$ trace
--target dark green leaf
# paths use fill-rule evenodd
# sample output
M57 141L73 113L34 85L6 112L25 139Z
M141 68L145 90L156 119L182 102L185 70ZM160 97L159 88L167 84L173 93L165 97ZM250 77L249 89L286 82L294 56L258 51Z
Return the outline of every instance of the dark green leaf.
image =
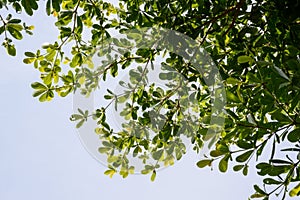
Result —
M38 82L35 82L31 84L31 86L33 89L40 90L47 90L48 89L47 86L43 84Z
M242 172L244 176L247 176L248 174L248 165L245 165Z
M238 156L236 159L237 162L243 162L247 161L252 154L253 152L253 150L250 150Z
M224 155L224 153L218 150L214 150L210 152L210 155L213 157L218 157L222 155Z
M264 183L270 185L274 184L277 185L283 183L280 181L278 181L271 178L265 178L263 181Z
M258 185L254 185L254 188L257 193L266 195L266 193L261 189L260 189Z
M300 140L300 128L296 128L288 134L287 139L291 142L299 142Z
M233 170L236 171L241 171L239 170L243 169L244 165L237 165L233 167Z

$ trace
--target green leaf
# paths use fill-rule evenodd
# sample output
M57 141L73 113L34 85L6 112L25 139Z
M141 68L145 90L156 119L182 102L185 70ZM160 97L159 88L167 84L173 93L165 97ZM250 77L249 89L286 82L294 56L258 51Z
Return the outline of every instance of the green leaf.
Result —
M218 157L225 154L225 153L222 152L218 150L214 150L210 152L210 155L213 157Z
M216 147L217 150L222 152L224 154L229 152L229 147L226 145L220 144L219 143Z
M200 168L203 168L207 166L211 166L212 160L211 160L205 159L207 160L201 160L197 162L197 166Z
M270 185L274 184L277 185L283 183L280 181L278 181L271 178L265 178L263 181L264 183Z
M138 146L134 149L133 153L133 157L136 157L141 151L142 153L142 149Z
M256 193L252 195L251 194L250 198L261 198L267 196L264 194Z
M257 76L257 74L254 74L250 72L248 72L246 76L246 78L247 82L254 83L260 83L261 81Z
M118 63L116 62L115 61L112 65L111 69L110 67L110 72L113 77L116 77L118 74Z
M228 163L229 157L230 156L226 155L220 160L219 165L219 170L224 173L226 172L228 168Z
M110 163L111 163L115 162L119 160L119 157L117 156L111 156L110 154L107 158L107 162ZM99 151L100 151L100 150L99 149Z
M289 193L290 196L292 197L299 196L300 194L300 183L292 189Z
M8 24L7 27L9 29L14 29L14 30L19 32L23 30L23 26L19 24L13 24L15 23L11 24Z
M280 110L276 110L275 112L270 113L273 120L274 119L275 119L279 121L279 122L283 122L290 123L291 121L289 117L281 112Z
M43 78L43 82L47 85L51 84L53 79L53 73L51 72L49 73Z
M33 89L40 90L47 90L48 89L47 86L43 84L38 82L35 82L31 84L31 86Z
M244 176L247 176L248 174L248 165L245 165L242 172Z
M76 128L80 128L84 123L85 120L83 119L81 120L77 123Z
M52 2L52 7L55 11L59 12L60 11L60 7L61 1L55 0L51 0Z
M244 55L243 56L239 56L237 60L239 64L240 63L247 63L253 60L252 59L252 58L248 56Z
M84 116L77 114L73 114L72 116L71 114L70 120L72 121L76 121L84 118L82 117Z
M104 172L104 174L109 176L111 179L113 176L116 172L115 170L111 169L107 170Z
M230 77L226 79L226 82L227 84L236 85L242 82L232 77Z
M17 24L21 22L21 20L19 19L12 19L7 22L8 23L16 23Z
M252 154L253 152L253 150L250 150L238 156L236 159L237 162L243 162L247 161Z
M136 120L137 118L137 110L136 109L132 109L131 112L131 116L133 120Z
M36 57L36 55L34 53L30 52L25 52L25 54L24 52L25 56L32 58Z
M127 35L128 38L131 39L139 40L143 38L142 37L141 33L129 32Z
M13 5L14 10L15 8L16 13L21 13L22 9L21 5L17 2L14 2Z
M156 170L153 170L151 177L151 181L153 182L155 180L156 176Z
M102 144L107 147L111 147L113 145L111 143L107 141L103 141Z
M30 64L36 60L36 58L25 58L24 60L23 58L23 63L28 64Z
M73 67L80 66L81 66L82 62L82 55L79 53L77 54L73 57L71 62L70 63L70 67L75 68Z
M253 144L251 144L244 140L238 140L237 142L237 146L243 149L251 149L253 146Z
M233 170L236 171L241 171L239 170L243 169L244 165L237 165L233 167Z
M39 97L39 100L40 102L44 102L48 100L48 94L49 93L45 92Z
M299 142L300 140L300 128L297 128L295 129L288 134L287 138L289 141L294 143L295 142Z
M230 101L237 103L240 103L240 100L236 95L229 91L226 91L226 96L229 102Z
M175 148L175 155L177 160L180 160L182 157L182 153L180 149L179 148Z
M30 5L33 10L37 10L38 9L38 5L36 0L30 0Z
M162 148L161 150L155 151L152 155L153 159L158 160L160 160L163 154L164 150Z
M51 0L47 0L46 7L46 12L48 16L51 14Z
M132 165L128 170L129 174L134 174L134 169L135 169Z
M257 159L260 155L261 156L262 153L264 148L265 148L265 147L267 143L267 139L266 142L265 140L257 150L256 153L256 157Z
M103 154L104 153L106 153L112 149L109 147L100 147L99 146L98 151Z
M140 171L142 172L141 173L145 175L146 174L148 174L152 171L148 169L144 169Z
M32 96L35 97L39 96L47 91L45 90L38 90L34 91L34 92Z
M49 61L53 61L54 58L56 54L56 50L51 50L53 49L49 50L48 49L48 53L45 57L45 59Z
M254 188L257 193L261 194L266 195L266 191L265 193L262 189L260 189L258 185L254 185Z
M113 99L115 97L111 95L104 95L104 99L109 100L109 99Z
M0 26L0 36L5 30L5 26Z
M30 0L21 0L21 3L27 14L31 16L33 15L33 10L32 12L31 4Z
M8 54L12 56L16 56L16 50L14 45L8 44L6 47Z

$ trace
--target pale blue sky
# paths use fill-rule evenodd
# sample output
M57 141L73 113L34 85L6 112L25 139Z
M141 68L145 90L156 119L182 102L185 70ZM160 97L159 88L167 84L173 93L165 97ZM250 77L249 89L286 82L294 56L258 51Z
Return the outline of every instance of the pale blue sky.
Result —
M42 43L55 40L57 32L51 24L53 18L46 17L41 10L31 18L22 17L29 24L35 24L34 36L25 36L24 40L16 43L18 52L16 57L11 57L7 55L4 48L0 47L0 68L1 72L0 81L0 103L1 107L0 118L0 200L82 200L87 199L92 200L107 199L111 200L124 199L138 200L169 199L176 200L187 199L216 200L220 199L237 200L245 200L254 192L252 184L261 182L252 167L249 175L245 177L239 173L233 173L231 168L227 174L219 173L215 164L215 170L197 168L195 164L199 158L191 152L173 166L159 172L155 182L150 182L149 176L134 175L124 179L117 175L111 179L102 173L107 169L92 158L82 146L74 125L69 121L69 117L72 113L72 97L61 99L57 98L53 101L48 103L41 103L32 97L32 91L30 84L38 79L39 75L31 65L22 64L23 55L26 50L34 51L40 47ZM0 36L1 42L4 36Z

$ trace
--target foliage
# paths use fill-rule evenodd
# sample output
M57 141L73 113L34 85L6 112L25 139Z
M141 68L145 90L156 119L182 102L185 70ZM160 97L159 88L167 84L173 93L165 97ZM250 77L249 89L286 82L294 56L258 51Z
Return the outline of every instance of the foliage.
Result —
M159 49L139 49L135 52L128 52L118 59L108 56L102 67L92 70L93 66L89 55L93 55L97 47L103 47L103 41L109 40L111 30L124 31L144 27L161 27L182 33L197 41L210 55L216 64L224 82L228 102L223 112L226 116L225 124L217 138L217 142L205 159L198 162L197 166L201 168L214 165L217 161L220 172L227 172L230 163L234 164L233 171L241 171L245 177L248 173L248 165L251 159L256 159L258 175L263 176L263 187L254 185L255 192L250 198L262 198L266 200L272 195L282 195L283 200L288 193L291 197L300 195L300 81L300 31L299 0L247 0L233 1L187 0L183 1L163 0L157 1L121 0L118 8L107 2L91 0L46 0L46 13L56 18L56 26L60 32L58 41L44 46L35 52L26 52L24 63L33 65L41 74L41 81L33 83L34 95L41 101L49 101L56 95L64 97L78 89L85 95L89 95L108 76L117 77L125 69L134 62L144 66L130 72L131 86L127 85L129 89L125 95L119 96L110 91L104 97L117 105L130 98L132 103L127 106L122 114L129 121L128 126L132 123L142 125L130 133L126 132L114 133L106 119L106 107L98 108L92 115L80 109L78 114L72 115L71 120L78 121L77 128L91 117L97 120L99 127L95 130L103 141L103 147L99 148L100 153L108 154L109 169L104 173L112 177L117 171L124 177L134 172L134 167L130 166L127 155L138 156L145 164L142 174L152 173L151 180L155 179L158 164L148 165L145 152L149 151L153 159L170 166L185 153L186 147L176 136L177 131L184 123L184 116L179 110L180 102L171 99L170 92L155 87L143 88L143 78L148 65L161 53ZM207 83L203 81L202 75L180 56L171 53L166 56L166 65L185 77L189 84L193 86L195 91L193 104L200 105L199 119L204 125L196 130L189 137L194 150L198 152L203 145L207 129L204 122L212 113ZM0 35L4 35L3 44L9 55L16 56L16 48L12 41L23 39L22 32L32 34L33 26L28 26L15 16L13 9L16 13L25 12L31 16L40 5L36 0L1 0L0 9L9 9L11 13L7 16L0 15ZM169 121L151 140L147 140L147 132L141 129L149 123L151 113L145 109L158 104L165 107ZM114 46L127 47L129 40L113 40ZM112 50L109 44L101 54L105 55ZM269 159L265 161L260 160L263 154L269 154ZM115 153L115 147L124 152L119 155ZM133 36L134 41L140 39ZM83 68L86 64L91 68ZM143 110L142 114L137 110Z

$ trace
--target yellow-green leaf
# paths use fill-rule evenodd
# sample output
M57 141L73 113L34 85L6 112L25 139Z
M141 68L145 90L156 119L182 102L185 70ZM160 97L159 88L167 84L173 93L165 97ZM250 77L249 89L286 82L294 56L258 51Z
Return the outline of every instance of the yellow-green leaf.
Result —
M154 181L156 177L156 171L154 169L151 176L151 181Z
M246 63L252 61L252 58L248 56L244 55L243 56L239 56L237 60L239 64L240 63Z
M290 191L289 194L291 197L298 196L300 195L300 183Z

